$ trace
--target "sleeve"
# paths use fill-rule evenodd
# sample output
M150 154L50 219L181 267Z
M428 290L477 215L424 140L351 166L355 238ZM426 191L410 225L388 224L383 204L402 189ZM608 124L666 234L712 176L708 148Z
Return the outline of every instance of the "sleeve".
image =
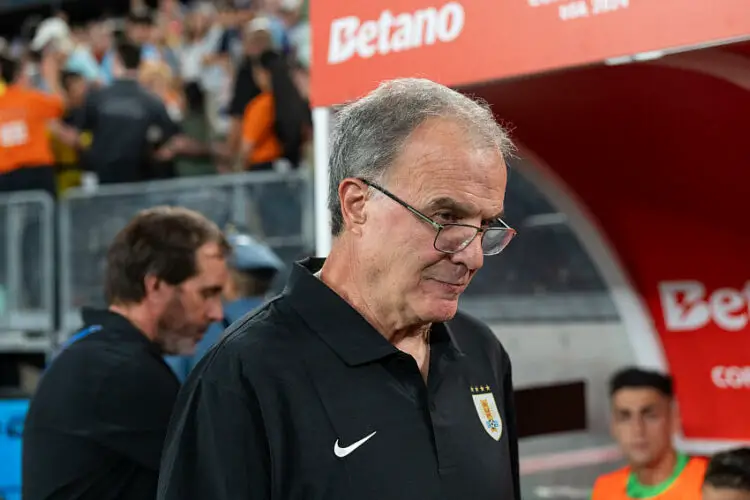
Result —
M82 107L71 116L71 124L79 131L90 131L94 129L95 125L97 110L97 104L98 92L95 91L89 92Z
M80 73L88 82L93 82L101 80L101 73L98 64L93 56L89 51L79 50L75 50L68 60L66 66L66 70Z
M181 128L171 117L164 103L160 101L155 101L154 116L154 124L160 129L162 134L160 142L165 143L175 136L181 133Z
M169 387L156 381L164 381L163 374L153 368L140 365L134 366L125 361L117 366L108 377L104 379L96 396L92 438L102 446L124 456L150 470L158 471L163 444L171 413L172 405L177 389L177 382Z
M271 500L270 457L267 438L259 404L254 394L240 393L231 388L232 384L209 382L193 374L182 390L175 407L166 442L161 466L157 500Z
M518 432L517 428L515 407L514 390L512 379L512 366L510 358L507 352L503 348L503 365L505 369L503 376L503 386L505 417L505 423L508 435L510 451L511 465L511 472L514 484L514 500L521 500L520 467L518 441Z
M64 113L64 101L60 96L38 92L34 92L34 102L38 110L40 117L44 119L61 119Z
M243 141L253 144L257 144L260 140L273 126L273 101L270 96L264 95L255 98L247 107L243 118L242 129L242 135Z

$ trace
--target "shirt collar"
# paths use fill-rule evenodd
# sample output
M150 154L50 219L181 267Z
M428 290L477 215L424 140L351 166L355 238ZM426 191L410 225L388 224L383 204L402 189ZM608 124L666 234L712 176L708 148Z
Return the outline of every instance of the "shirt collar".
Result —
M119 314L106 309L82 308L82 318L86 326L100 325L104 334L110 335L118 339L126 341L143 343L149 350L158 355L162 354L161 346L151 340L125 317Z
M292 306L302 317L309 327L346 363L352 367L376 361L399 351L368 323L360 313L314 275L322 266L325 259L310 258L296 263L293 267L284 294L289 299ZM450 352L455 355L462 354L448 323L433 324L430 340L432 346L448 346Z

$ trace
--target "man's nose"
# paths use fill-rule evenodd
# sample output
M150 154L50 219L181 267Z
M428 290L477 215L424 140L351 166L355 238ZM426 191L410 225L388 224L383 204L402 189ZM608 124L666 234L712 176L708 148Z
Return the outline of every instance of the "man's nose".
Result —
M465 249L452 255L451 257L451 261L457 264L461 264L467 267L471 272L479 269L483 266L484 256L482 249L481 239L482 235L479 233Z
M221 299L217 298L215 299L211 299L210 303L208 307L208 316L210 320L214 322L221 321L224 317L222 304Z

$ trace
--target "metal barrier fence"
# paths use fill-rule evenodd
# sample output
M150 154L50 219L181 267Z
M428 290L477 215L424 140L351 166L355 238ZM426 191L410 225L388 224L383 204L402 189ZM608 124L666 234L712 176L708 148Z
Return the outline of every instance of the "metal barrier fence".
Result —
M288 262L314 249L314 228L311 179L308 170L285 174L270 172L185 178L140 184L101 186L94 194L78 190L69 191L58 204L59 222L59 255L54 254L54 203L44 192L11 194L0 198L0 330L50 331L56 327L68 332L80 325L79 310L84 305L104 305L103 282L106 250L114 236L137 211L162 204L186 206L201 212L222 226L229 222L247 227L271 246ZM510 178L506 198L507 222L519 228L520 235L503 254L486 259L484 267L477 275L462 300L461 308L487 321L519 322L600 321L617 320L618 316L606 286L583 249L562 218L554 218L554 210L532 184L517 171ZM55 292L59 295L60 323L55 325ZM55 257L57 257L59 284L55 287Z
M288 173L262 172L217 176L195 177L146 183L103 186L93 193L76 190L67 193L59 205L60 237L60 300L63 332L80 326L79 310L83 306L104 306L103 283L107 248L115 235L140 210L159 205L177 205L197 210L221 226L231 223L247 228L274 249L286 263L314 250L314 225L312 203L312 185L309 173L304 170ZM285 276L279 276L279 282L283 283Z
M44 192L3 193L0 197L0 331L28 331L47 332L54 328L55 277L54 272L54 202L50 195Z

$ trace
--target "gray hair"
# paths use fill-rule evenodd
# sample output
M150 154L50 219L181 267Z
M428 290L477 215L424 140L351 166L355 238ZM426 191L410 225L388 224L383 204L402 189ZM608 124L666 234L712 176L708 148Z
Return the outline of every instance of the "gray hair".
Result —
M420 125L429 119L438 117L458 121L481 147L495 148L504 158L513 153L514 147L506 131L497 122L486 101L474 100L449 88L426 79L406 78L386 81L368 95L341 108L336 115L332 133L331 146L328 204L331 214L331 228L334 236L339 235L343 229L343 219L338 192L339 185L345 178L359 177L374 182L380 182L401 151L408 138Z

